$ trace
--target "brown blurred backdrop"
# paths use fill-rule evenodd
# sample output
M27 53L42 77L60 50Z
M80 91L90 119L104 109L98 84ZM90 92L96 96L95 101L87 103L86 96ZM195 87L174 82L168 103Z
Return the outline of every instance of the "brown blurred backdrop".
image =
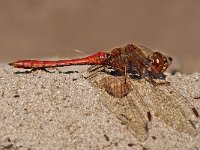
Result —
M157 49L166 53L173 57L178 68L183 72L188 73L200 71L200 1L196 0L156 0L152 1L146 0L37 0L0 0L0 62L6 62L21 59L28 59L32 58L37 59L48 57L57 58L67 58L78 57L82 55L74 51L75 49L82 50L85 54L83 55L91 54L98 51L108 49L126 44L135 42L154 50Z

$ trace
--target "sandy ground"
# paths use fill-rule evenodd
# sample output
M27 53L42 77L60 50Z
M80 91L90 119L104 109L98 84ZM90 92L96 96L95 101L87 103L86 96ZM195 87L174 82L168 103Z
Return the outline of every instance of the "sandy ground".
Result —
M63 74L57 73L49 73L42 71L38 71L30 73L24 73L24 70L14 69L6 65L0 65L0 121L0 149L200 149L200 134L193 136L180 132L168 126L158 119L154 117L151 123L151 127L148 134L148 139L143 142L138 141L127 129L126 125L121 124L121 121L102 104L102 100L105 98L98 89L91 85L89 81L83 78L80 73ZM195 73L190 75L184 75L178 74L174 76L169 75L168 80L171 80L173 86L177 89L200 111L200 104L199 100L200 94L200 73ZM197 128L195 132L199 133L199 121L195 124ZM15 73L19 71L22 73Z

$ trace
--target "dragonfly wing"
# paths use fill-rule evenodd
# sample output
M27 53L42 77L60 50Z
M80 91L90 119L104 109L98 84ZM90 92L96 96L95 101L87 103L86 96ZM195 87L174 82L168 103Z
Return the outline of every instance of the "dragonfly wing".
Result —
M139 99L140 98L136 94L134 98L132 94L129 94L129 89L126 88L129 87L130 89L129 85L124 85L124 77L108 77L100 80L96 80L98 86L100 86L102 90L103 99L101 100L104 106L108 108L116 117L120 119L122 123L126 125L131 133L139 140L141 141L145 141L148 137L148 127L147 120L145 120L145 117L141 111L141 108L136 104L138 103L134 103L135 99ZM118 92L123 94L116 95L117 92ZM114 86L113 84L114 81ZM111 86L113 85L114 87Z
M192 111L192 107L190 107L186 100L181 94L174 90L171 86L161 85L159 86L152 86L152 94L153 94L155 98L151 101L155 110L155 114L158 118L162 120L168 125L174 128L179 131L187 133L187 134L195 136L197 133L195 123L193 120L194 116L195 117Z

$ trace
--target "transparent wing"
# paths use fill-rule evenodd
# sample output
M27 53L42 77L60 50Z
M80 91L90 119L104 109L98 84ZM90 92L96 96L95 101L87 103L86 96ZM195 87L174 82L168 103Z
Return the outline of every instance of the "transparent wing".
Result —
M198 134L196 129L197 125L197 119L199 116L199 114L195 107L182 95L170 85L159 85L155 86L144 80L136 80L123 77L115 77L106 75L106 77L99 77L95 78L96 83L97 87L102 88L102 103L122 121L128 128L131 132L138 140L143 141L148 138L148 132L149 122L151 119L150 109L154 113L157 118L162 121L167 125L177 130L188 134L194 136Z
M115 114L115 116L121 120L123 124L127 126L129 130L138 140L143 141L147 139L148 135L148 122L147 118L143 112L141 111L142 109L141 105L143 105L141 102L140 98L142 98L137 93L136 95L134 91L133 93L132 84L131 86L128 80L125 85L124 81L125 77L114 77L110 76L110 77L101 78L100 80L96 80L97 85L102 89L103 89L102 94L104 97L102 98L102 102L104 106L108 108L111 112Z
M159 119L163 121L168 125L174 128L179 131L184 132L188 134L193 136L197 135L196 127L194 119L195 115L194 108L197 113L199 113L197 111L188 100L184 97L176 90L170 85L163 85L155 86L151 85L151 89L152 89L151 93L153 98L151 100L153 110L154 108L155 114Z

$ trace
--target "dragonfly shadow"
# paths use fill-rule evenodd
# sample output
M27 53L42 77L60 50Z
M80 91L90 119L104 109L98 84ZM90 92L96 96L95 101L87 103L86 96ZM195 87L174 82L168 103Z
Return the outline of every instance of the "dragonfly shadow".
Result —
M13 73L16 74L28 74L38 71L45 71L47 73L54 73L58 72L60 74L67 74L78 73L78 71L66 71L64 72L57 69L55 70L57 71L52 71L48 70L45 68L42 68L38 69L34 69L23 71L17 71Z
M69 74L76 73L80 73L77 71L67 71L65 72L58 72L61 74Z
M140 79L144 78L136 73L132 73L128 75L130 76L129 77L132 79L137 80L142 80ZM119 71L113 70L109 73L108 72L109 75L116 76L124 76L125 77L124 73L123 75L118 72Z

